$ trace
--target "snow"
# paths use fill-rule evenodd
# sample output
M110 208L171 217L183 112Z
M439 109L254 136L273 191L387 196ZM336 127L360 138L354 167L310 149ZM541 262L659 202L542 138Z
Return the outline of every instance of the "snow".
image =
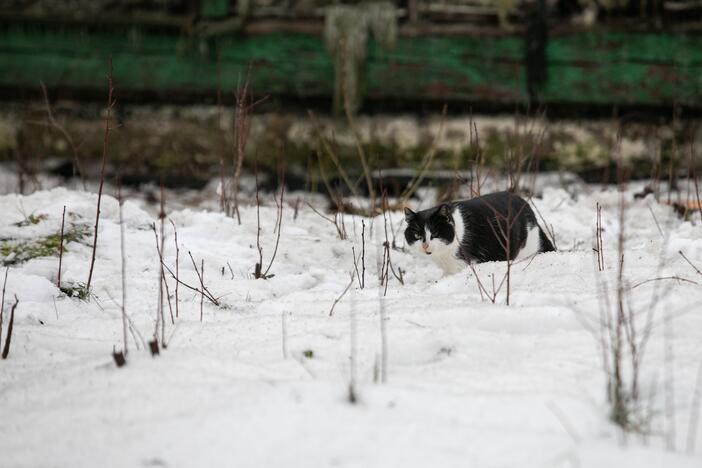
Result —
M347 286L353 265L351 248L361 252L361 218L345 217L349 240L339 240L335 228L302 203L296 220L290 206L284 209L280 246L268 280L252 278L256 261L256 206L242 208L242 224L206 207L216 206L216 196L208 205L184 207L176 202L166 208L179 233L181 279L191 285L199 284L188 251L199 265L204 258L206 286L222 300L220 308L206 302L200 323L200 296L180 286L179 316L172 326L166 306L168 348L153 358L130 339L127 366L116 369L110 353L122 346L119 204L112 196L104 195L91 301L66 298L56 287L58 258L38 258L9 267L5 310L19 297L10 357L0 363L0 465L10 467L237 466L339 466L362 467L414 466L539 467L699 467L702 456L702 429L696 431L694 453L687 453L698 365L702 362L702 279L678 253L680 249L696 266L702 266L702 224L678 219L671 208L650 197L637 201L627 192L625 276L632 285L657 277L678 276L694 282L664 280L647 282L631 290L631 305L646 315L653 297L660 296L640 378L645 403L653 412L650 435L624 434L609 421L600 351L587 326L597 319L602 296L597 279L613 287L617 275L618 192L591 188L573 195L560 188L546 188L534 203L555 232L559 251L514 264L509 307L502 289L494 303L482 297L470 270L448 276L425 258L398 250L391 251L393 265L404 270L404 286L391 275L386 298L376 280L384 218L375 218L366 241L366 289L355 284L328 316L333 302ZM154 207L132 198L125 203L127 310L136 329L148 340L153 335L158 295L158 261L151 224L158 221ZM0 239L28 239L57 233L64 204L76 223L94 224L96 194L56 188L27 195L0 196ZM90 240L69 244L63 259L62 285L87 281L90 256ZM264 271L274 249L276 208L270 193L260 210ZM602 204L606 271L599 273L592 250L596 202ZM373 373L381 351L381 300L387 329L387 383L374 383ZM356 405L348 403L351 325L356 324ZM505 263L476 264L476 273L490 290L492 274L499 284ZM165 262L173 268L175 260L173 228L165 223ZM666 410L665 377L673 373L673 415ZM664 324L672 326L672 362L665 357ZM404 242L401 212L391 214L400 248ZM14 226L30 214L49 216L31 226ZM673 441L675 450L666 449L666 435ZM169 275L171 297L176 285Z

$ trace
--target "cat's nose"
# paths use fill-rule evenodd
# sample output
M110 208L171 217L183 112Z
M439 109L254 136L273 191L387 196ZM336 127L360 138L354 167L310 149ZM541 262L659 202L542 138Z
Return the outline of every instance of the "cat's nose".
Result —
M422 248L425 252L429 247L429 244L425 242L423 242L422 244Z

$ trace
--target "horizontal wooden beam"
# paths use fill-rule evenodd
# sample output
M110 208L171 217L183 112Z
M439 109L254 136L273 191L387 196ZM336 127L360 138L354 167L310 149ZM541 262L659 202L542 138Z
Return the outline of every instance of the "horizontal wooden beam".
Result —
M228 94L241 82L248 66L252 65L252 83L257 93L293 97L331 97L334 87L333 63L316 31L276 32L259 29L256 33L205 38L161 31L120 30L20 25L0 26L0 84L5 88L36 88L41 79L48 87L78 89L96 92L103 90L107 58L112 55L117 90L154 92L166 96L180 93L214 96L218 88ZM542 103L665 106L681 104L702 109L702 34L585 31L551 36L546 47L547 81L538 94ZM468 102L527 103L524 39L519 35L465 35L443 36L401 35L393 49L385 50L371 40L362 74L364 81L362 89L367 99L443 100Z

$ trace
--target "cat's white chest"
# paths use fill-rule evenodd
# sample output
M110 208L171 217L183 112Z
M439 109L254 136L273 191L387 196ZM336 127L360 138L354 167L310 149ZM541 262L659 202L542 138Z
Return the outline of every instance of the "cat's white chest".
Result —
M453 249L444 249L440 252L436 252L432 254L431 259L442 269L445 274L452 274L460 272L464 268L466 267L466 263L458 258L458 249L457 247Z
M465 228L463 218L457 208L452 214L454 225L455 235L453 241L449 244L444 244L440 243L432 251L431 259L436 265L440 267L445 274L454 274L463 270L467 265L459 256L460 245L465 234Z

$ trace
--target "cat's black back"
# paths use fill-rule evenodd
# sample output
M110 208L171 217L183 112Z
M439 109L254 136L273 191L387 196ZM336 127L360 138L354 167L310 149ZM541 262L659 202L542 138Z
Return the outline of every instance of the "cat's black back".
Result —
M555 249L550 241L538 224L533 211L526 201L518 195L504 191L481 196L468 200L456 201L449 204L452 210L458 208L465 227L458 254L465 260L471 262L500 261L507 260L507 250L510 259L514 259L525 244L527 240L528 231L534 227L539 228L540 252L554 251Z

